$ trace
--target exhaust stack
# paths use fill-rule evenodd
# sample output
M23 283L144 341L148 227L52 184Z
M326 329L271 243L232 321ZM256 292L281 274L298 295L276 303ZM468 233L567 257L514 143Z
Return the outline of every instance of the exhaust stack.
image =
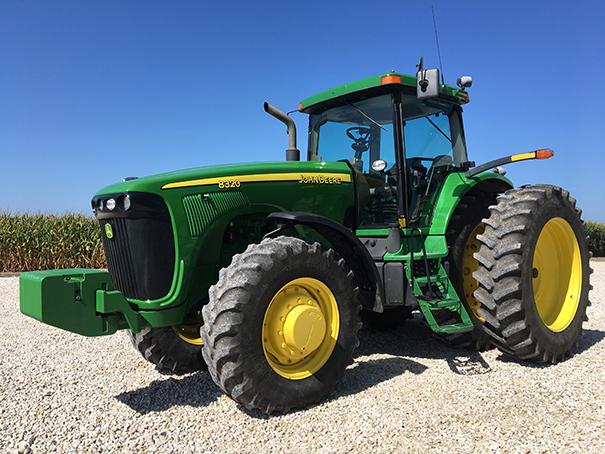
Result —
M267 102L264 102L264 110L268 113L282 122L287 125L288 141L288 147L286 150L286 161L300 161L300 152L296 145L297 140L296 127L294 120L285 113L273 106Z

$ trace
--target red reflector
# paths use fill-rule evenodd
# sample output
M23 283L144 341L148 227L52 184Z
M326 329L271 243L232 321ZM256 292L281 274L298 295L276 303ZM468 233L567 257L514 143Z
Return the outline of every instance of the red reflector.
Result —
M547 159L553 157L554 154L553 150L549 149L539 149L541 150L536 150L536 159Z
M298 110L301 111L302 111L302 105L303 107L302 101L300 104L299 102Z
M396 84L394 83L400 84L401 82L401 76L395 75L386 75L381 78L381 85L392 84Z

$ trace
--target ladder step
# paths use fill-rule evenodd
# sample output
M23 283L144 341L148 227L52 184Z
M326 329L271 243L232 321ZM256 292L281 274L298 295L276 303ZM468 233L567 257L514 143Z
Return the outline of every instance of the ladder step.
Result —
M458 309L461 304L459 301L451 299L441 299L432 301L422 298L423 302L429 306L430 306L431 310L434 310L447 308ZM422 299L419 296L418 299Z
M436 283L443 282L446 280L441 277L437 275L432 275L430 279L431 283ZM421 276L423 277L416 277L415 276L414 281L418 283L428 283L428 280L426 276Z
M454 324L441 327L439 326L432 328L434 332L449 334L453 333L457 333L468 332L472 330L472 325L467 324L463 323L457 323L459 324Z

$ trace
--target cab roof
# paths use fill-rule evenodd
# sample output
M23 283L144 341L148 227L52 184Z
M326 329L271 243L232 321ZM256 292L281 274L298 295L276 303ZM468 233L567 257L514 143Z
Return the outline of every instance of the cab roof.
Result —
M416 89L417 78L415 76L393 72L388 72L347 83L316 94L305 99L299 104L299 111L304 112L311 108L332 100L359 92L383 87L386 85L398 85L410 88ZM452 101L462 105L469 102L468 93L456 87L445 84L441 86L441 92L440 97L448 98Z

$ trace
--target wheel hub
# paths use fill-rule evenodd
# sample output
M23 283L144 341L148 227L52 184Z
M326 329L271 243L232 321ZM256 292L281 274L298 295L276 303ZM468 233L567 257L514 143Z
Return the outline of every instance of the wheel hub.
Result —
M290 379L301 379L309 376L321 367L329 358L335 345L339 328L338 311L335 298L327 286L318 280L311 278L299 278L288 283L277 292L267 308L263 322L262 333L263 350L270 366L279 374Z
M203 342L200 336L200 325L179 325L172 328L179 338L188 343L192 345L198 346L202 346Z
M543 227L536 244L533 260L532 279L532 288L537 311L544 324L553 332L560 332L565 330L572 322L577 311L582 287L582 266L579 246L574 231L565 219L558 217L549 220Z
M325 320L321 312L318 308L311 306L301 305L295 307L287 314L283 328L283 335L285 343L292 349L296 350L300 355L309 354L317 349L325 336L326 328Z

